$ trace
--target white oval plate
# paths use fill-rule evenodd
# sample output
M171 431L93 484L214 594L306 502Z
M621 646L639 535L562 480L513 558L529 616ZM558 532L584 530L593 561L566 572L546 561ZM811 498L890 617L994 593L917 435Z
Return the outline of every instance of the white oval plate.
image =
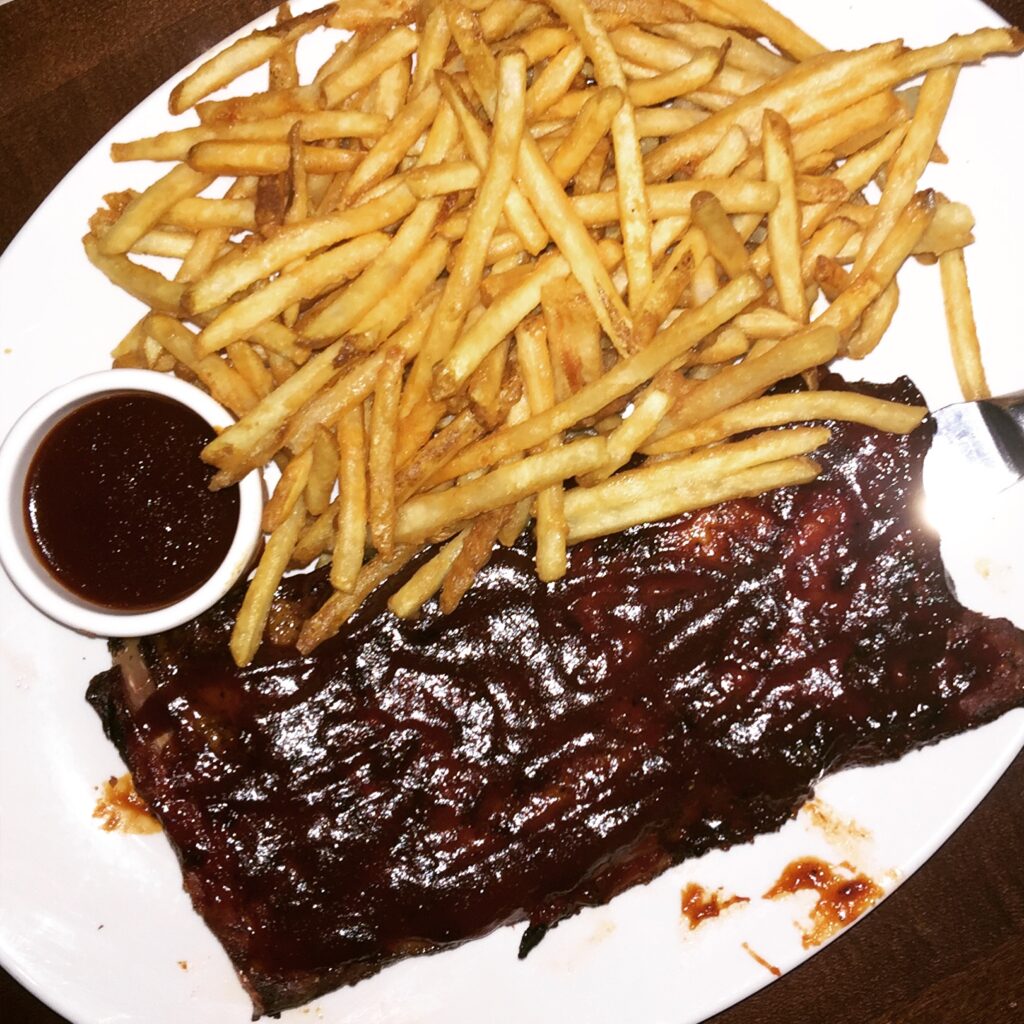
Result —
M852 770L826 780L818 791L842 819L854 819L870 836L827 835L802 814L777 834L679 866L654 881L558 926L524 963L515 958L520 929L506 928L452 952L405 961L364 982L316 1001L316 1020L351 1023L478 1022L483 1006L490 1021L585 1019L595 1024L695 1022L736 1002L772 979L741 947L742 942L785 971L808 957L795 924L809 907L800 897L770 903L756 898L689 933L679 916L679 889L690 881L757 898L793 857L813 854L853 862L890 889L920 865L972 810L1024 743L1024 711L1015 711L994 724L878 768ZM124 769L82 696L90 675L110 665L103 643L66 632L33 610L0 575L0 961L16 978L74 1023L219 1024L247 1021L251 1009L222 950L189 905L174 855L162 836L133 837L103 832L91 815L100 781ZM86 262L79 240L103 193L152 181L153 165L111 165L108 143L166 130L169 83L153 94L90 151L34 215L0 261L0 436L31 401L60 382L109 365L108 353L140 314L140 307L108 284ZM951 164L929 167L925 181L975 209L978 240L967 255L991 384L1004 392L1024 387L1024 351L1014 319L1020 285L1018 247L1024 226L1013 169L1024 163L1021 133L1007 130L1006 103L1024 94L1024 59L1001 59L964 71L942 139ZM900 35L914 46L1001 21L977 0L951 0L927 6L863 0L854 5L788 0L778 5L827 45L848 48ZM934 407L958 398L946 344L937 272L911 264L901 278L903 302L881 352L852 371L881 381L909 371ZM1005 523L1019 508L999 510L981 532L987 546L957 574L961 592L974 607L1024 623L1024 571ZM296 1009L281 1019L299 1024L309 1013Z

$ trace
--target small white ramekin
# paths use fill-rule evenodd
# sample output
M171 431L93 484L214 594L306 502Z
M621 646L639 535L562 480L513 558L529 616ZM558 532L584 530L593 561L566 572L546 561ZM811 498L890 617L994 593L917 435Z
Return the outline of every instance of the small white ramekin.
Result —
M239 518L232 543L222 564L200 588L178 602L159 609L140 613L114 611L92 604L63 587L38 559L24 521L24 483L35 452L52 427L74 409L103 394L122 391L150 392L174 399L196 412L217 431L233 423L233 416L207 394L174 376L147 370L115 369L80 377L44 395L19 418L0 448L0 563L18 590L45 615L80 632L100 637L126 637L150 635L178 626L213 606L249 566L262 536L260 527L264 496L261 474L254 470L239 485Z

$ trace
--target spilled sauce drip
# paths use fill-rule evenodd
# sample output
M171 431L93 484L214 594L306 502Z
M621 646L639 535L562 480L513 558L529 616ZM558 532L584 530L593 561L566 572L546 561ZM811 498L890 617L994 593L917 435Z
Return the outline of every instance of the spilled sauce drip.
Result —
M687 919L690 931L696 928L704 921L719 916L721 911L735 904L749 902L748 897L738 896L721 897L721 889L708 893L700 884L690 883L681 893L681 909L683 916Z
M790 863L775 884L764 894L764 898L775 899L804 890L811 890L818 893L818 899L811 913L811 928L801 937L804 948L820 945L855 920L880 900L885 893L879 885L862 873L853 874L853 868L846 865L850 873L842 873L833 866L816 858L806 858Z
M756 962L767 970L776 977L780 977L782 972L779 968L771 963L755 951L746 942L742 942L742 947Z
M830 843L849 855L872 840L872 832L855 821L841 818L835 809L819 797L815 797L803 805L800 813L806 816L811 826L820 831Z
M111 777L103 783L103 792L93 811L93 817L102 819L102 828L106 831L118 831L128 834L152 834L160 831L161 827L143 800L136 791L130 774L126 773L119 778Z

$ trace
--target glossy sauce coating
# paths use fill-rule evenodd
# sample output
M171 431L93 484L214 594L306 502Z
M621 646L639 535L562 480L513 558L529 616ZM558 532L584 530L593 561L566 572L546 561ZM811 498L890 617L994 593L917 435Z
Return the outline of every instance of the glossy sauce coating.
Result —
M200 461L200 452L215 434L206 422L190 408L164 396L140 392L115 392L98 398L74 410L52 428L33 457L26 480L24 498L26 526L42 565L71 592L94 604L117 611L146 611L170 605L198 589L217 569L228 552L237 526L239 503L237 486L212 493L207 487L214 471Z
M993 717L1024 700L1024 636L1007 622L988 620L961 608L948 592L936 542L912 516L928 431L900 438L841 423L824 453L820 480L573 547L565 580L539 583L528 541L498 551L453 614L442 617L432 603L417 622L397 620L385 605L402 576L380 588L333 639L305 658L285 643L266 643L246 670L235 667L226 646L240 591L188 626L119 648L119 667L93 680L89 695L178 853L193 903L228 951L259 1012L276 1012L373 973L397 958L456 944L508 923L526 920L525 949L566 916L652 878L675 862L773 830L797 812L822 774L852 764L883 761ZM303 618L330 594L326 572L285 579L277 599L280 621ZM907 384L873 391L914 402L920 396Z

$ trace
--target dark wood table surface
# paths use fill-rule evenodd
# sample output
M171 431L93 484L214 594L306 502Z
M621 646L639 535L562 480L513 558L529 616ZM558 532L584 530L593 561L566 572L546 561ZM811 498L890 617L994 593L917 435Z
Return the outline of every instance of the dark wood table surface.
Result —
M1024 1020L1024 758L1022 754L981 805L942 849L871 916L797 970L715 1019L715 1024L818 1022L837 1024L992 1024ZM99 137L173 73L233 31L273 5L262 0L15 0L0 8L0 252L40 202ZM61 1024L62 1020L0 970L0 1018L11 1024ZM1016 25L1024 24L1024 0L1000 0L991 5Z

